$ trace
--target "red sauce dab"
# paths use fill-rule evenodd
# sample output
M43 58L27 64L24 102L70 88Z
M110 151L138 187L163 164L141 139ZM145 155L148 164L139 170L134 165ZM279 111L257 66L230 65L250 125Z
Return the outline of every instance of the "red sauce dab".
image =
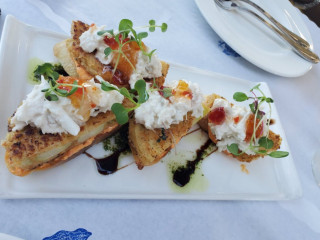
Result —
M209 122L213 123L215 125L219 125L223 124L226 118L226 116L225 112L224 107L220 107L216 108L212 111L210 112L209 117Z
M252 113L248 118L246 122L246 136L245 140L246 142L250 142L250 140L253 134L254 130L254 116ZM258 138L262 137L263 133L263 123L261 123L257 129L256 132L256 138ZM256 119L256 127L257 127L260 121L260 119Z
M240 119L240 117L238 116L233 119L235 124L238 124Z

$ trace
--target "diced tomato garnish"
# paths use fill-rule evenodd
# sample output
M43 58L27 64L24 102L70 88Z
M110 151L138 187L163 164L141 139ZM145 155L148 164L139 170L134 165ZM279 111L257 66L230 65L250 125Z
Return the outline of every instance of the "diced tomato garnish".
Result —
M238 115L237 117L236 117L233 119L235 124L237 124L239 122L240 118Z
M250 142L252 136L254 131L254 116L252 113L248 118L246 122L246 136L245 140L246 142ZM261 123L257 129L256 132L256 138L258 138L262 137L263 133L263 123ZM260 121L260 119L256 119L256 127L257 127Z
M104 38L104 42L113 50L119 49L118 48L119 46L114 37L110 37L106 36Z
M216 108L212 111L210 112L209 117L209 122L213 123L215 125L219 125L223 124L226 118L226 116L225 112L224 107L218 107Z

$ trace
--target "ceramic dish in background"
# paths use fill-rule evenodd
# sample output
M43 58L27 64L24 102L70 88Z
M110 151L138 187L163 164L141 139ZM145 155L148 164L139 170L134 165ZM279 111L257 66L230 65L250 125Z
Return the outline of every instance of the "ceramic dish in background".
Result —
M312 68L312 64L294 53L290 46L281 39L271 30L258 20L246 12L234 11L227 11L217 6L213 0L195 0L200 11L206 20L216 33L229 45L237 52L248 61L265 70L274 74L286 77L297 77L303 75ZM307 28L301 18L298 11L291 4L288 0L270 0L266 1L258 0L252 0L270 13L273 17L290 30L308 41L313 49L311 36Z
M173 185L167 163L176 157L176 153L184 152L187 156L195 154L190 148L196 149L208 138L201 130L187 136L161 161L157 164L140 170L133 164L111 175L105 176L98 173L94 161L83 154L72 160L60 166L44 171L35 172L25 177L18 177L13 175L7 170L4 160L5 149L0 146L0 198L99 198L108 199L112 198L129 199L172 199L225 200L280 200L300 197L302 193L299 181L291 154L287 158L275 159L268 157L254 161L246 166L250 173L247 174L241 171L241 163L227 156L217 152L204 159L201 169L204 176L200 176L199 187L191 188L187 191L176 191L178 187ZM32 88L27 81L27 67L29 59L36 57L49 62L55 61L52 50L54 44L68 37L67 36L36 28L23 24L12 16L8 16L5 23L0 48L0 127L0 139L5 139L7 120ZM239 91L248 92L256 83L176 64L171 63L167 81L184 78L198 83L205 94L217 93L231 100L234 92ZM276 119L276 123L271 129L282 136L283 140L281 149L290 152L275 106L274 105L272 118ZM87 150L92 154L105 153L100 143ZM261 86L267 96L272 96L266 83L262 83ZM130 154L122 160L133 163L133 159Z

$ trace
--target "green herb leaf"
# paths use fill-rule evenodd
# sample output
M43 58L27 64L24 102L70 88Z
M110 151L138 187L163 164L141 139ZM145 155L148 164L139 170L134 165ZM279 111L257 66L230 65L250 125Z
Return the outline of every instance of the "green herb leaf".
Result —
M122 104L118 103L114 103L111 108L112 112L114 113L116 117L116 121L121 125L122 125L128 122L129 118L128 115L128 111Z
M266 137L261 137L258 142L259 146L264 148L267 149L272 149L273 145L274 147L274 142L270 139Z
M166 98L170 98L168 97L172 96L172 89L170 88L163 88L162 92L163 90L163 97Z
M248 98L246 94L242 92L236 92L235 94L234 92L233 99L239 102L241 102L247 100L248 100Z
M239 151L238 144L234 143L232 144L227 146L228 151L234 155L238 156L239 155Z
M257 151L256 152L256 153L261 154L266 154L268 152L265 150L259 150Z
M102 30L102 31L97 32L97 35L101 36L105 34L107 31L106 30Z
M166 32L167 28L168 27L166 23L162 23L161 28L161 29L162 32Z
M153 49L149 54L151 56L156 50L157 49Z
M156 50L155 48L154 50L153 50L146 55L150 58L149 59L150 61L153 54Z
M134 89L136 89L138 93L138 103L141 104L147 101L149 97L149 96L146 90L146 82L143 80L142 79L138 80L135 84Z
M121 93L119 94L121 94L125 97L129 99L132 99L131 95L127 89L125 88L121 88L119 92Z
M52 71L53 67L53 65L49 63L45 63L43 64L38 66L34 72L36 73L36 72L40 75L42 75L49 71Z
M154 27L155 23L155 20L150 20L149 23L150 26L149 29L150 32L154 32L155 30L155 25Z
M270 152L272 153L268 154L270 157L277 158L281 158L285 157L289 155L289 153L285 151L273 151L275 152Z
M131 30L132 34L134 37L133 41L134 40L138 39L138 37L136 31L132 28Z
M250 92L251 92L255 89L257 89L258 90L261 84L260 83L258 84L251 89Z
M129 34L129 33L132 28L133 24L131 20L127 19L122 19L119 24L119 32L120 32L124 33Z
M48 76L50 77L54 80L57 80L59 77L59 73L54 71Z
M69 76L67 72L64 70L63 66L59 63L55 64L53 66L53 71L58 73L59 75L68 76Z
M108 82L104 81L102 81L101 84L101 89L105 91L107 91L118 90L118 89L117 87L113 85Z
M56 80L59 78L59 73L55 72L54 70L54 66L50 63L45 63L43 64L38 66L34 72L34 76L36 77L37 76L43 75L45 79L49 79Z
M104 30L97 32L97 35L102 36L106 33L110 33L108 34L114 35L113 29L109 30Z
M138 32L137 38L141 40L142 39L147 37L148 35L148 33L146 32L140 32L139 34Z
M59 94L61 94L61 96L66 96L64 95L68 94L68 91L64 89L60 89L58 87L55 91Z
M46 92L50 89L48 88L46 89L42 89L41 92Z
M108 31L105 30L97 32L97 35L101 36L105 34L105 33Z
M266 102L269 103L273 103L274 102L272 98L266 98Z
M71 90L69 91L71 92L69 92L64 96L69 96L76 92L78 89L78 82L75 80L73 83L74 87L73 85Z
M50 92L46 92L45 97L48 101L58 101L58 96L54 95L56 94L51 94Z
M119 34L117 34L116 36L115 34L115 39L118 44L120 43L119 36Z
M254 103L250 103L252 104L249 104L249 106L253 114L254 112L254 115L256 110L255 109L255 104Z
M107 58L109 55L112 51L113 50L109 47L107 47L106 49L105 47L104 53Z

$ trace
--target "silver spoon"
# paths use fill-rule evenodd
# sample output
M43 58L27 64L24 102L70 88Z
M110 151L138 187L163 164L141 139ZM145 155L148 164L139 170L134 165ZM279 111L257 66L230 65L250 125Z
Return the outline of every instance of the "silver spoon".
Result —
M300 56L306 60L311 62L313 63L317 63L320 61L318 56L313 52L310 49L306 48L299 44L291 38L279 30L260 16L254 12L249 9L240 6L234 2L230 1L220 0L215 0L216 4L220 7L224 9L229 11L233 11L237 10L244 11L253 15L254 16L275 32L284 40L289 44L291 45L293 50Z

